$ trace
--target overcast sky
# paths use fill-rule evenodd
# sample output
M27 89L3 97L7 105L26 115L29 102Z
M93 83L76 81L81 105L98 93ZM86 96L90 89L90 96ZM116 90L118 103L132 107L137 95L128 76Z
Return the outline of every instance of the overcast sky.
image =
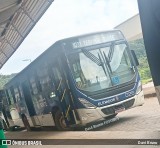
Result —
M2 68L0 71L1 74L8 74L20 72L24 68L31 62L29 61L22 61L25 59L31 59L32 61L37 57L56 41L65 38L77 35L86 33L99 31L108 30L113 28L127 19L133 16L138 13L137 0L55 0L34 28L21 45L14 54Z

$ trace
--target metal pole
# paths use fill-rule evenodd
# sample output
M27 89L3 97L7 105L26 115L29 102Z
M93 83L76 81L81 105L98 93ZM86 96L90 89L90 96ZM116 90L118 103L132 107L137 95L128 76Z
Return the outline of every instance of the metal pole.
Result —
M144 41L147 55L149 64L150 67L153 80L156 91L157 97L160 104L160 70L159 66L160 60L160 0L138 0L138 3L140 16L142 28Z
M0 148L7 148L7 146L6 145L2 145L2 140L6 139L5 138L5 134L4 136L2 121L3 121L2 118L2 95L0 98Z

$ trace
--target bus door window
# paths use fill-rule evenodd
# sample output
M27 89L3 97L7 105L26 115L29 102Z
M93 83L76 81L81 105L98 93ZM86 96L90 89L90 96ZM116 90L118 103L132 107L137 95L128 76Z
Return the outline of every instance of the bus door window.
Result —
M60 70L58 66L57 67L58 64L54 65L52 68L52 72L53 72L56 84L56 89L58 93L59 99L61 101L66 92L66 86L64 84L64 80L61 73L60 74ZM63 101L66 107L69 103L67 99L63 99L65 100Z
M52 65L52 72L54 76L56 84L56 89L57 93L61 106L61 108L63 112L65 119L66 123L69 124L74 124L75 122L72 110L72 105L70 101L70 96L68 86L66 80L65 74L63 74L63 71L60 66L60 63L57 62Z
M59 67L54 66L53 68L52 66L52 71L53 71L56 83L57 83L56 90L58 90L59 93L62 94L65 88L64 83L63 85L64 81L58 68Z

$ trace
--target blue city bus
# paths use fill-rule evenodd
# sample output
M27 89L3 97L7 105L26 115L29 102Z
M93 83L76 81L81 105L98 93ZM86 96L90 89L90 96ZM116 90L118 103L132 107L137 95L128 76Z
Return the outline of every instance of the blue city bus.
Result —
M25 126L27 130L31 130L31 127L56 126L58 130L64 130L78 126L84 126L88 124L105 118L111 116L115 116L120 112L134 107L143 105L144 101L144 97L141 83L137 68L138 64L138 61L134 52L130 50L127 42L121 31L117 30L110 30L112 31L107 31L88 34L69 38L58 41L55 43L35 60L6 84L5 91L10 109L10 113L15 125L21 126Z

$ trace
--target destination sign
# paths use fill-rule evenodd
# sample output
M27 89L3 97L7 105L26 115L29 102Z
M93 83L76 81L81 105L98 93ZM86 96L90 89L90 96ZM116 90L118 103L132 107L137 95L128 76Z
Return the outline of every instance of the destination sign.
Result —
M99 44L107 42L111 42L112 41L124 39L124 38L120 31L115 31L111 32L108 32L100 33L92 35L84 36L85 37L80 37L77 42L73 42L72 45L73 49L75 49L85 47Z

